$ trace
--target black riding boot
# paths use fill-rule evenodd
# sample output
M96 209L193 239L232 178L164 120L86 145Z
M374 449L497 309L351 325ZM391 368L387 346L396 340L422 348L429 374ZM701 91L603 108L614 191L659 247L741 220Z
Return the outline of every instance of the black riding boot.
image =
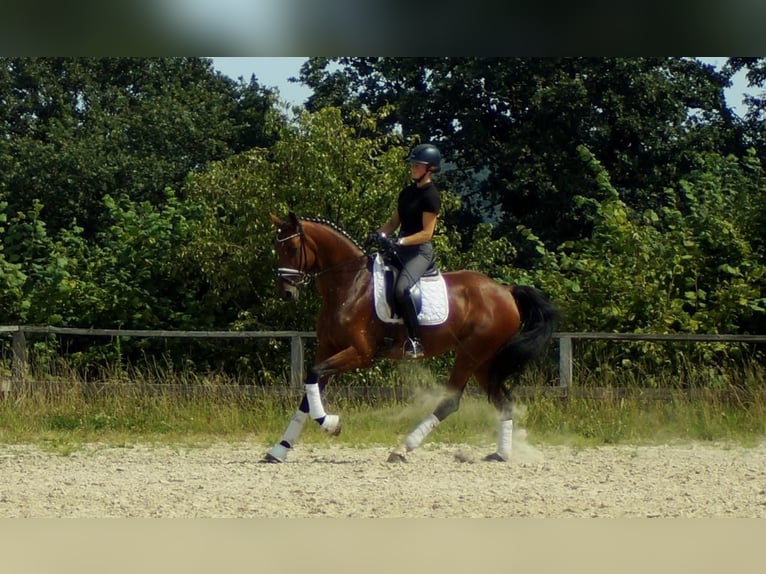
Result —
M418 359L423 357L424 352L419 332L419 324L417 318L417 311L414 304L411 300L407 300L403 305L400 305L402 318L406 328L408 336L408 340L405 344L403 355L407 359Z

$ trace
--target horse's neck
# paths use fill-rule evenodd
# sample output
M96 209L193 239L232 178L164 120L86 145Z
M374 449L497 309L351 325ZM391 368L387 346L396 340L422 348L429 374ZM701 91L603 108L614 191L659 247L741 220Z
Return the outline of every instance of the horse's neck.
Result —
M318 252L318 261L319 271L325 271L352 261L363 254L351 246L345 239L339 238L334 238L335 240L319 247Z
M322 231L315 234L313 240L316 246L316 252L318 260L318 267L317 271L322 272L343 264L361 256L362 252L347 238L336 231L332 230L328 227L317 225L317 229Z
M327 303L331 303L336 300L343 301L347 296L347 291L351 286L356 275L355 271L363 269L365 265L355 265L355 261L360 263L364 254L348 239L333 231L323 230L324 234L313 238L315 243L318 262L317 269L316 284L322 298Z

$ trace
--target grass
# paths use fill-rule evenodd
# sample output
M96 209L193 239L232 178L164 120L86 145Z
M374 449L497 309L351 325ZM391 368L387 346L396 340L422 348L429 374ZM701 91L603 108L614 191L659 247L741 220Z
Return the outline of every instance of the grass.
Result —
M731 442L746 445L757 445L766 435L766 394L761 393L760 398L749 405L737 404L722 398L720 393L701 394L693 398L677 395L665 400L636 397L595 399L579 398L563 402L558 400L542 398L535 401L529 410L526 425L539 441L558 444L576 444L586 446L613 444L657 444L680 441Z
M128 447L140 443L204 446L218 441L272 443L278 441L301 396L297 393L242 386L227 377L133 372L111 373L96 383L83 381L71 372L53 378L50 374L31 377L35 381L0 398L0 443L34 443L51 452L67 455L89 442ZM570 445L581 447L622 444L652 444L688 441L723 442L756 446L766 435L766 387L761 370L755 368L727 378L725 385L685 380L683 388L672 388L673 374L665 381L667 392L661 398L647 393L639 378L611 382L596 398L576 391L563 398L540 391L517 401L515 424L526 429L529 443ZM435 406L444 387L425 365L397 367L408 398L354 398L343 393L345 380L335 381L328 389L325 401L327 410L341 415L345 429L339 437L329 438L314 424L306 424L301 443L361 446L375 444L395 445ZM464 398L459 411L447 419L428 439L434 442L486 445L496 441L496 414L485 398L472 389ZM545 391L545 375L531 372L522 380L527 389ZM604 380L603 372L592 380L580 373L578 391L585 391Z

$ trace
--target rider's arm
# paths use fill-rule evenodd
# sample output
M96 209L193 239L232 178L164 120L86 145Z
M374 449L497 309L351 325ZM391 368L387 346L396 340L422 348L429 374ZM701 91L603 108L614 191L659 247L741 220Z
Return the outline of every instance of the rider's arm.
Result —
M400 220L398 210L394 210L394 211L389 219L378 231L383 234L389 236L398 228L400 224Z
M423 212L423 230L405 237L400 237L397 243L400 245L417 245L431 241L434 233L437 221L437 214L433 212Z

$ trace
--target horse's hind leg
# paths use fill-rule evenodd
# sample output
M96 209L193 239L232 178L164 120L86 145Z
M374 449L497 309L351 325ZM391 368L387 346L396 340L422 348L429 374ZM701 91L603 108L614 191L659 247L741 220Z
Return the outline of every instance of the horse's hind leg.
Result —
M470 362L458 356L454 367L447 385L447 396L442 399L431 414L420 422L407 436L404 442L397 447L388 457L388 462L402 462L406 461L405 455L418 448L430 433L448 416L457 411L467 382L473 372Z
M512 450L513 429L512 412L512 398L511 394L503 389L497 389L489 398L497 409L498 413L498 427L497 450L493 453L486 456L483 460L490 461L504 462L510 459Z
M403 462L406 460L405 455L419 447L429 434L448 416L458 410L460 401L463 393L463 389L452 391L438 404L433 413L424 419L409 433L404 442L400 445L389 455L388 462Z
M509 415L507 418L501 416L499 422L497 446L497 450L484 458L485 461L505 462L510 459L512 450L513 422Z

